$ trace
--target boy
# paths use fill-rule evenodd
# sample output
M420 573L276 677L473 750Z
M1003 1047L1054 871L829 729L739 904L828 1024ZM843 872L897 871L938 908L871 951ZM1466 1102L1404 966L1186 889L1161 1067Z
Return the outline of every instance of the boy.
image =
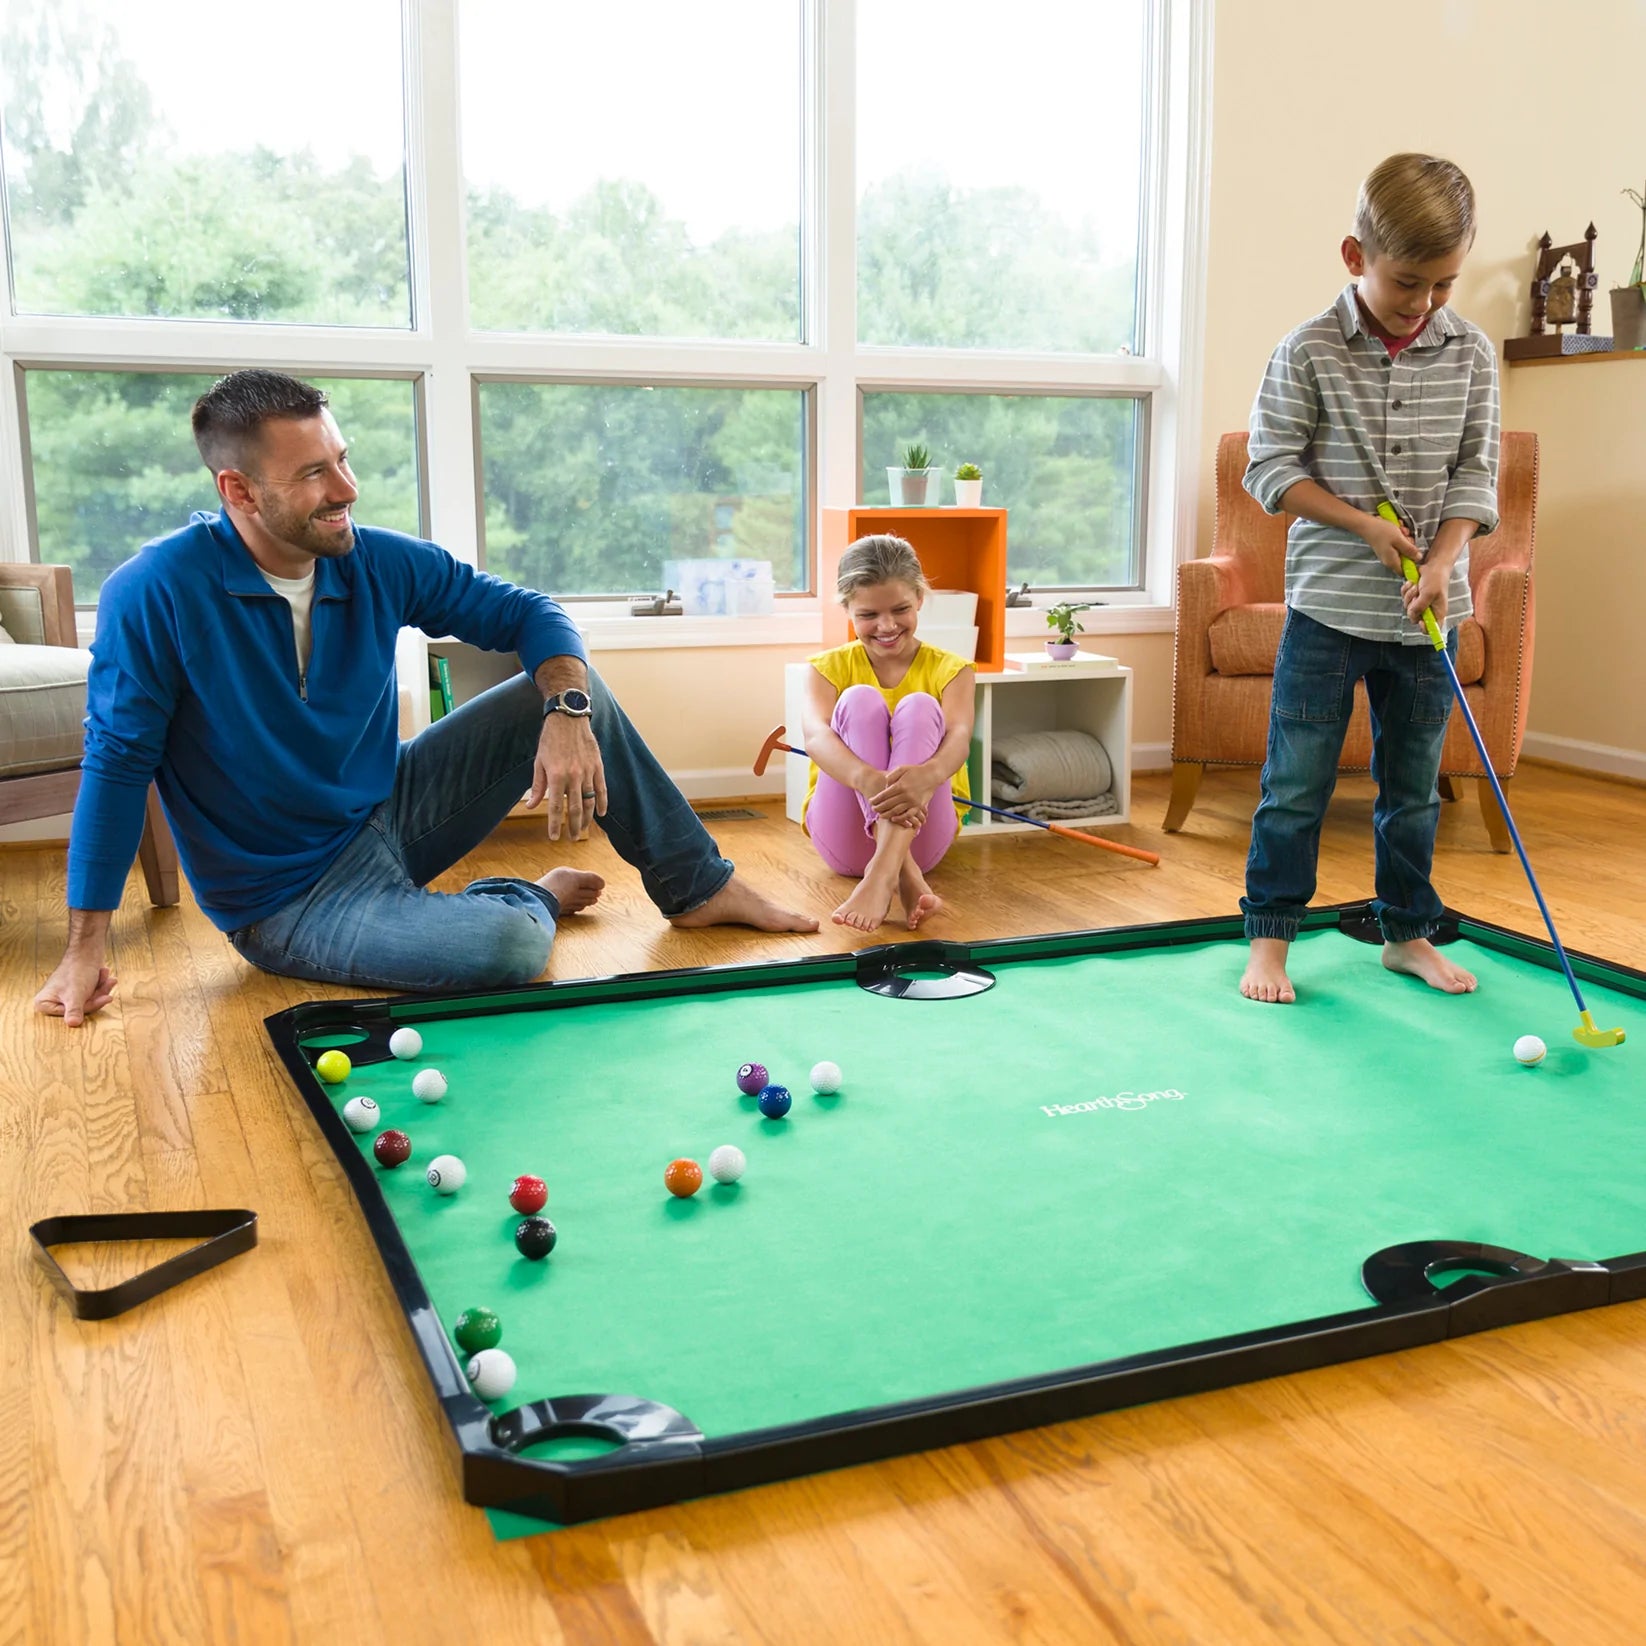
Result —
M1286 559L1286 621L1277 657L1261 802L1254 816L1243 910L1250 954L1240 993L1256 1002L1293 1002L1285 960L1315 886L1319 836L1359 678L1366 682L1373 735L1375 890L1384 964L1450 994L1473 991L1477 980L1432 946L1443 906L1429 879L1440 802L1436 780L1452 702L1449 675L1420 624L1432 609L1455 659L1458 623L1471 613L1466 544L1477 531L1495 529L1499 417L1495 353L1483 333L1445 307L1475 236L1474 190L1456 165L1424 154L1398 154L1381 163L1364 181L1342 256L1353 279L1330 309L1287 336L1273 354L1252 412L1246 489L1268 512L1293 514ZM1386 498L1404 521L1398 528L1374 512ZM1403 581L1401 554L1419 564L1417 584Z

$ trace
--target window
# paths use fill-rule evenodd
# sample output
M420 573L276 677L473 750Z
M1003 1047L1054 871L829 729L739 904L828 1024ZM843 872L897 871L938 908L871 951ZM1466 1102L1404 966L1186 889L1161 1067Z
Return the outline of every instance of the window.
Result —
M981 456L986 462L984 503L1009 508L1008 573L1010 580L1048 589L1104 587L1136 588L1141 580L1137 496L1145 401L1134 397L877 393L863 396L863 501L890 502L886 466L900 466L900 454L913 442L924 444L941 475L942 501L952 502L954 468Z
M801 7L796 0L634 0L607 6L533 0L469 0L461 9L463 151L467 191L470 301L473 325L483 329L692 337L797 339L800 313Z
M36 534L41 560L71 566L77 602L91 604L109 573L144 543L185 525L194 510L221 507L214 485L193 444L190 423L191 404L215 381L212 375L86 371L30 371L25 379ZM407 381L310 379L328 394L362 492L358 516L364 522L416 533L421 527L412 384Z
M17 313L286 321L317 325L400 326L410 325L399 0L283 0L276 13L197 0L172 0L162 11L117 0L10 0L0 43L0 68L14 303Z
M188 405L206 383L237 366L283 369L326 385L363 484L359 519L423 532L465 560L583 605L600 642L656 644L660 624L628 619L629 595L662 593L671 563L709 558L771 562L779 613L763 626L694 630L698 639L787 634L814 591L819 508L885 499L885 472L911 440L930 447L949 501L958 461L982 467L985 503L1010 507L1010 574L1055 600L1084 589L1110 602L1097 621L1162 627L1193 521L1180 442L1192 430L1208 9L1193 0L956 0L937 10L906 0L625 0L289 0L273 14L191 0L10 0L0 7L0 140L7 236L0 310L0 556L68 560L86 602L125 555L216 501L188 437Z
M556 594L616 594L663 589L666 562L710 558L770 561L778 590L806 588L805 403L800 392L493 382L479 388L486 505L484 557L489 571Z

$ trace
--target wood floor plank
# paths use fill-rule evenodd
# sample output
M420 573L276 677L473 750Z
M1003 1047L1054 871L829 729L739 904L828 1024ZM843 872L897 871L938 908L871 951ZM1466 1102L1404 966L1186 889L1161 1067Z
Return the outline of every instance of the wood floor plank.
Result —
M262 1018L306 998L357 993L269 977L246 966L193 902L153 911L135 874L113 930L122 988L111 1008L79 1033L31 1014L27 1002L60 953L66 921L60 848L0 852L0 1190L17 1229L0 1284L0 1639L413 1642L506 1635L541 1642L966 1642L1592 1642L1633 1641L1646 1597L1646 1303L1576 1315L1363 1362L502 1544L460 1499L454 1453L350 1189L270 1048ZM969 939L1233 912L1241 889L1256 774L1209 771L1183 833L1161 835L1167 779L1139 776L1128 840L1162 852L1158 870L1039 835L959 844L933 880L946 902L929 935ZM602 839L550 847L537 819L511 822L440 884L570 862L608 877L600 906L562 924L552 970L561 977L849 952L865 939L826 920L847 885L823 871L805 838L769 806L760 820L715 825L722 847L752 880L826 921L816 936L669 929ZM47 1212L161 1205L254 1206L263 1230L258 1248L113 1323L75 1323L36 1274L23 1230ZM1514 785L1516 816L1567 943L1646 967L1646 791L1526 766ZM1491 852L1472 795L1443 812L1435 881L1453 907L1535 934L1540 919L1517 860ZM1370 781L1345 779L1323 832L1319 900L1365 897L1371 884Z

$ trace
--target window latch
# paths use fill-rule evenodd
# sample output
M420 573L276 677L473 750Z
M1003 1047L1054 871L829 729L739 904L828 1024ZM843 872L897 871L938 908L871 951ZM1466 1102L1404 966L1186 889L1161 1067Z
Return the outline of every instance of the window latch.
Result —
M1030 593L1030 585L1025 581L1016 590L1008 588L1006 593L1005 604L1007 608L1031 606L1033 602Z
M668 589L663 596L651 596L636 600L630 605L630 615L635 617L656 616L676 616L683 615L683 606L672 589Z

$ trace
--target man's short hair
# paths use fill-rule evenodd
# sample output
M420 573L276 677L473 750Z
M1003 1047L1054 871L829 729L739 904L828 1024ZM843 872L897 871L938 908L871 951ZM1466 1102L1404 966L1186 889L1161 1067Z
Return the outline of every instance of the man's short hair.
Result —
M1425 263L1472 245L1476 231L1474 190L1460 167L1443 159L1416 153L1400 153L1386 159L1369 174L1359 189L1353 232L1367 257L1387 256L1403 263Z
M191 425L197 449L212 474L228 468L245 471L262 424L276 419L303 420L317 416L329 399L320 389L283 373L262 369L244 369L222 377L194 403Z

